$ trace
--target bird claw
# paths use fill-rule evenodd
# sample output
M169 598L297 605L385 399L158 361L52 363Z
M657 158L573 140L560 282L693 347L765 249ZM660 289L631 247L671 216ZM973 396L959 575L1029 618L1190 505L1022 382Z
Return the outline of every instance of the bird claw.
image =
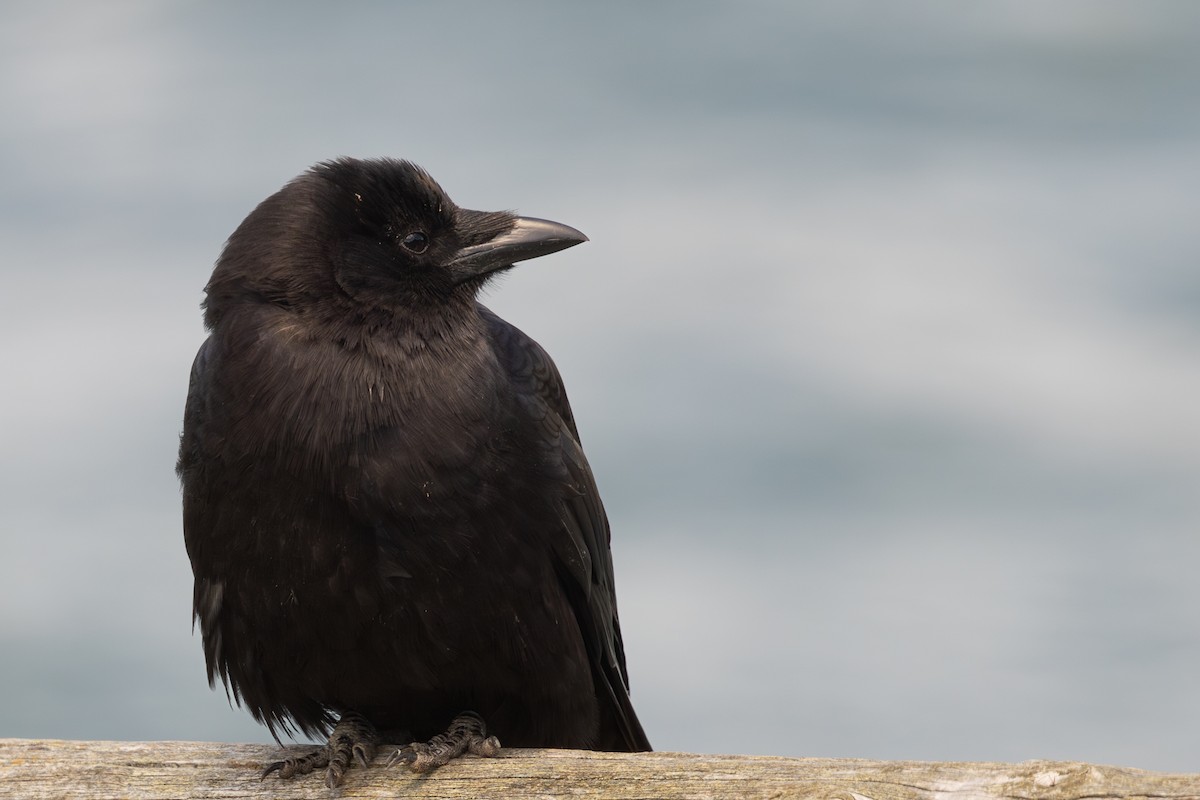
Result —
M273 773L278 772L281 779L287 779L295 776L308 774L313 771L327 766L330 761L330 747L326 745L301 756L292 757L267 764L260 774L260 782Z
M387 768L402 762L410 765L415 762L417 755L410 744L393 752L386 763Z
M498 755L501 747L497 737L487 735L484 721L474 712L465 712L454 719L445 732L433 737L427 742L414 742L395 751L387 762L388 767L402 762L414 772L424 773L444 765L467 752L480 757L494 757Z
M362 742L356 742L353 747L353 754L356 761L364 768L368 766L370 761L375 755L375 745Z
M326 768L325 785L332 789L340 785L353 760L365 768L375 755L378 735L373 725L364 718L355 714L344 714L329 737L328 743L304 755L273 762L265 766L260 776L260 782L270 774L278 772L281 779L308 774L318 769Z

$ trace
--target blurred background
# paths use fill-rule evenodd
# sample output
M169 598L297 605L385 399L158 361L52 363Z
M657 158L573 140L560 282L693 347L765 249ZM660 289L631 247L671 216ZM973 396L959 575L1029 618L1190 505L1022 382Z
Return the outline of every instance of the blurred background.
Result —
M612 522L619 595L635 704L657 749L892 759L1076 759L1182 772L1200 769L1200 224L1200 5L1180 2L840 2L368 3L6 2L0 12L0 353L0 737L270 741L266 732L206 685L200 638L190 630L191 585L173 467L190 362L204 335L198 303L221 244L253 206L312 163L340 155L406 157L426 167L462 206L547 216L585 230L589 244L518 268L489 289L485 302L540 341L560 364Z

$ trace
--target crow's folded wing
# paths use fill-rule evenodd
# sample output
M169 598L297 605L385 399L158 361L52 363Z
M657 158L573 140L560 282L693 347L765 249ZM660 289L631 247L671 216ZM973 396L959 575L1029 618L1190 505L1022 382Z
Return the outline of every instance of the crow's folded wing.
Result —
M548 354L531 338L481 306L481 310L488 323L495 352L509 375L522 404L539 427L543 456L562 477L561 491L554 499L561 523L561 535L555 541L560 576L585 639L601 707L601 727L597 747L610 750L645 751L651 747L630 702L627 673L615 597L609 526L591 470L581 447L576 427L559 372Z

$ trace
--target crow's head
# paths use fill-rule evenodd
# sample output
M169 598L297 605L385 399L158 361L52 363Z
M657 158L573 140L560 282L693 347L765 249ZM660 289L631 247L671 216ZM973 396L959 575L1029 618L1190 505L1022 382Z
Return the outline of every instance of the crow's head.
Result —
M588 240L581 232L563 224L501 212L481 212L459 208L426 172L409 162L389 159L363 160L345 158L316 165L258 206L230 237L207 288L206 320L211 327L229 306L240 303L267 303L299 309L333 300L378 308L395 308L472 297L488 278L518 262L558 251Z

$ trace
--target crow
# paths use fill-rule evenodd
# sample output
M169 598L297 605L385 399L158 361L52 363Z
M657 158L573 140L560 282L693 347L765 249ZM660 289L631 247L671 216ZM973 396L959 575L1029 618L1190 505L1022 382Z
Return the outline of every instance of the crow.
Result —
M644 752L651 747L631 704L615 596L609 525L557 367L542 346L476 301L481 286L514 264L588 241L578 230L552 221L459 208L424 170L405 160L343 158L317 164L258 205L227 240L205 290L204 321L209 334L192 366L177 468L182 487L184 539L194 575L193 618L199 622L210 687L217 681L280 741L280 734L328 738L326 746L266 765L263 773L291 777L324 768L327 785L338 786L354 760L365 766L384 742L404 744L389 760L426 772L466 752L495 756L500 745Z

